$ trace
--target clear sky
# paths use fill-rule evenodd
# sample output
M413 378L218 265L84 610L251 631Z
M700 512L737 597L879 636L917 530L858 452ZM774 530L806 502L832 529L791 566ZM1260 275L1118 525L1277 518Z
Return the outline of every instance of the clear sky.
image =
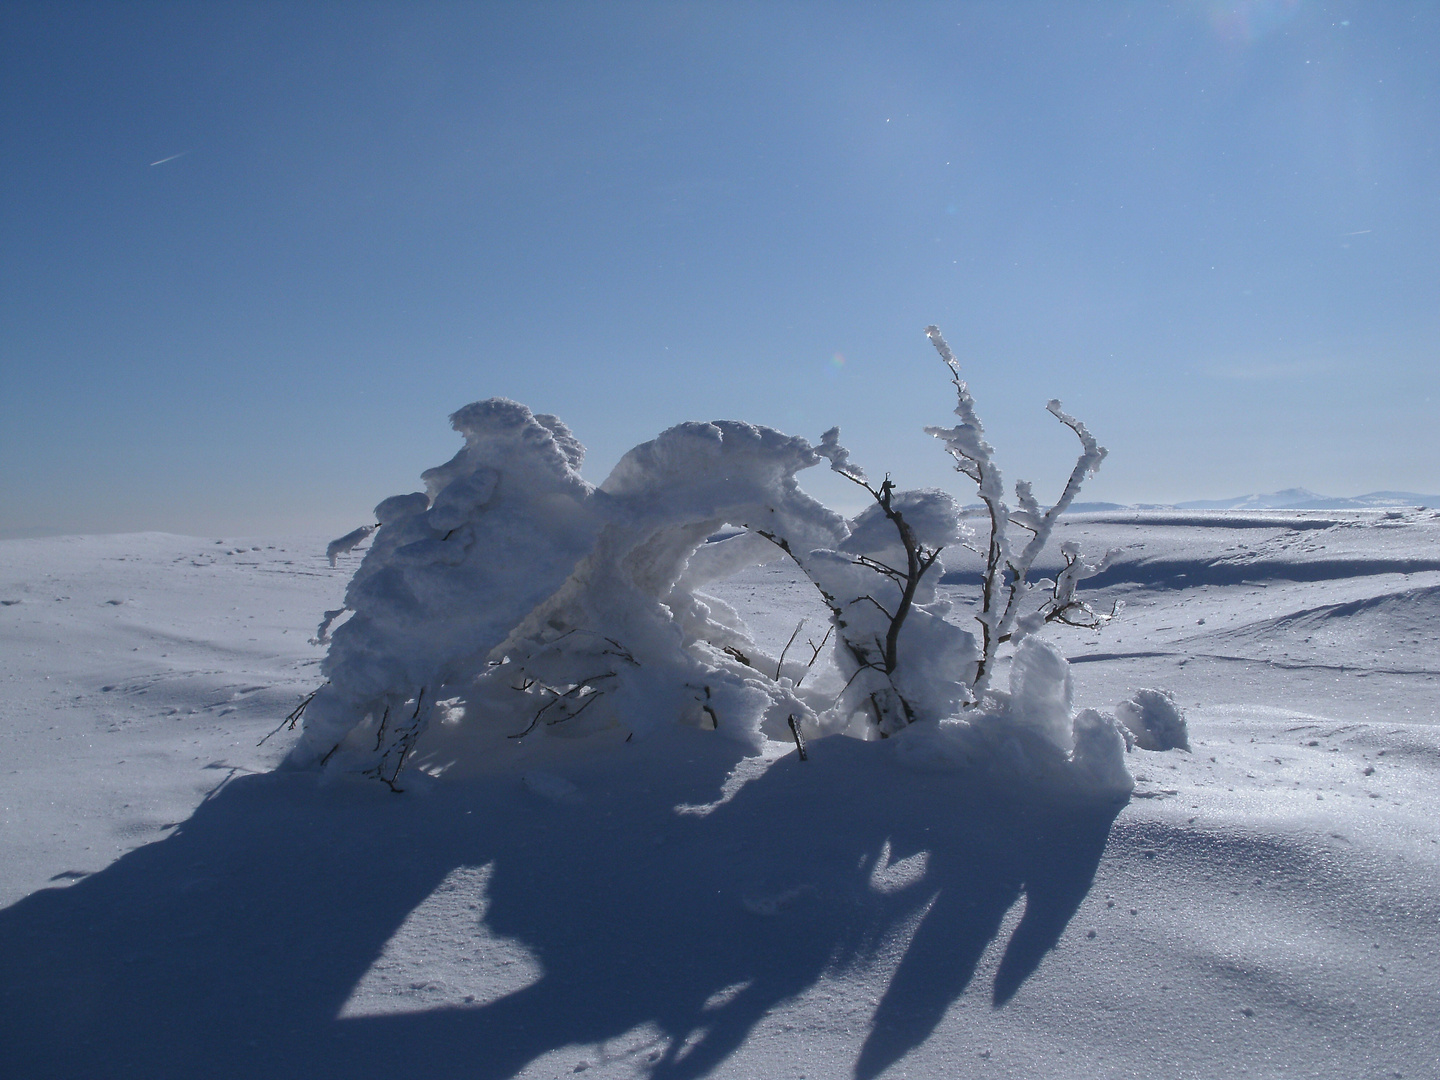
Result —
M1282 0L1080 3L153 4L128 2L0 4L0 533L153 529L210 534L348 530L460 445L445 417L470 400L501 395L562 416L590 449L585 472L597 483L625 450L679 420L737 417L814 438L838 422L858 462L909 487L959 482L921 426L949 421L950 388L922 328L938 322L959 354L1007 473L1053 496L1073 461L1071 439L1042 409L1057 395L1112 451L1084 499L1167 502L1304 486L1329 494L1440 489L1440 4ZM804 477L820 497L854 499L816 471Z

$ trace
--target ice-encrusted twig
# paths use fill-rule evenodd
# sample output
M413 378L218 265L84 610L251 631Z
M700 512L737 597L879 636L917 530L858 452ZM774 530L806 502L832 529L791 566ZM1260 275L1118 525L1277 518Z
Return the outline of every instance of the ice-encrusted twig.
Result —
M379 528L379 523L360 527L345 535L330 542L326 550L326 556L332 568L336 566L338 556L350 552Z
M1079 582L1099 574L1109 567L1121 549L1109 549L1098 563L1089 563L1084 560L1076 542L1068 541L1061 545L1061 554L1067 564L1057 576L1045 613L1045 622L1059 621L1067 625L1095 629L1111 619L1119 611L1120 601L1116 601L1109 614L1099 613L1075 595Z
M1095 626L1105 619L1074 596L1077 582L1101 571L1113 554L1095 568L1081 562L1076 546L1065 545L1066 569L1058 576L1051 600L1038 612L1021 616L1022 600L1032 587L1027 579L1034 562L1052 536L1056 520L1071 506L1084 481L1096 472L1107 453L1080 420L1065 412L1059 399L1049 400L1046 410L1074 432L1083 448L1058 501L1043 511L1029 481L1019 480L1015 486L1018 509L1011 511L1003 500L1003 482L957 361L937 326L925 328L929 338L950 370L957 395L956 413L962 423L953 428L926 427L926 432L943 440L958 469L977 483L978 494L990 517L991 529L983 581L981 610L977 616L982 628L982 650L972 689L976 702L980 702L992 676L995 657L1002 642L1018 642L1046 622L1057 621L1084 626ZM1007 524L1013 524L1032 533L1028 542L1017 554L1008 540ZM1083 621L1071 622L1077 612L1086 617Z
M962 423L950 428L927 426L925 432L942 440L957 469L976 483L978 496L987 509L990 521L989 542L986 553L986 567L982 582L981 609L976 617L982 628L982 647L972 691L976 702L981 700L990 679L1002 632L1001 623L1008 604L1000 606L1000 593L1010 550L1007 533L1010 512L1004 501L1002 475L994 460L994 450L984 437L983 426L975 410L974 401L961 375L958 362L937 326L930 325L925 332L950 371L958 399L954 412Z
M836 426L823 433L820 444L814 447L815 452L829 461L831 470L863 486L868 486L866 475L861 467L850 462L848 449L839 443L840 428Z
M324 611L322 620L317 629L316 635L308 641L312 645L321 645L330 643L329 630L334 621L351 609L343 605L339 608Z
M1056 398L1047 403L1047 410L1076 434L1082 445L1082 451L1059 499L1048 509L1042 512L1028 481L1016 482L1016 495L1021 509L1011 514L1010 521L1033 534L1019 554L1008 560L1009 579L1007 604L999 626L1001 640L1019 641L1031 631L1027 621L1020 619L1020 602L1029 590L1028 576L1035 560L1051 538L1056 521L1072 504L1084 481L1097 471L1107 452L1096 441L1082 422L1063 411L1062 403ZM1058 579L1052 605L1045 615L1045 622L1063 620L1063 613L1080 604L1074 598L1074 588L1082 578L1099 573L1103 566L1086 573L1086 564L1080 561L1078 546L1068 543L1067 566ZM1062 579L1067 593L1063 599L1060 594Z

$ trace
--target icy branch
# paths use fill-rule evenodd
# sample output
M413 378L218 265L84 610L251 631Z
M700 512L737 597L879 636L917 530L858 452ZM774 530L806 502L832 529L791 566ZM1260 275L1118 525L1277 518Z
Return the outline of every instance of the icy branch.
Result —
M1071 506L1084 481L1097 471L1106 454L1083 423L1063 410L1060 400L1050 399L1045 408L1074 432L1081 443L1081 453L1057 502L1042 510L1029 481L1017 481L1015 491L1018 508L1012 512L1002 500L1003 485L966 384L961 377L957 360L937 328L932 325L925 331L951 373L957 396L955 412L962 422L954 428L926 427L927 433L942 439L958 470L973 479L990 518L990 541L987 547L981 606L977 619L982 628L982 651L973 686L977 701L983 698L1000 644L1019 641L1043 623L1056 621L1085 626L1096 626L1103 619L1073 596L1077 582L1100 571L1079 561L1078 552L1066 555L1067 565L1056 585L1055 593L1040 612L1023 615L1024 601L1032 587L1028 577L1034 562L1052 536L1057 519ZM1029 540L1017 554L1007 536L1007 524L1013 524L1031 533Z
M860 467L851 463L849 459L849 451L838 442L840 431L839 427L833 427L823 433L820 444L814 448L816 453L829 461L832 470L863 486L868 486L865 473Z
M379 528L379 524L373 524L360 527L335 540L331 541L327 547L326 556L332 568L336 566L338 556L350 552Z
M959 363L936 325L925 328L927 335L950 371L957 398L955 413L962 423L954 428L925 427L925 432L942 440L957 469L977 483L977 493L989 515L989 541L986 552L986 565L982 582L981 610L975 616L982 629L982 647L972 688L976 701L981 700L990 680L1004 629L1002 623L1008 603L1001 607L1004 576L1010 553L1007 531L1011 513L1003 500L1003 484L1000 471L993 461L994 450L987 441L967 385L961 377Z

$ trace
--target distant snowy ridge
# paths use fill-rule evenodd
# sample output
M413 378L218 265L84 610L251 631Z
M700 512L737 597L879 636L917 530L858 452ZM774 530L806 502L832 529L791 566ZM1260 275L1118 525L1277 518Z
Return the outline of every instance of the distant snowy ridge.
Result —
M1080 513L1125 510L1175 509L1188 510L1356 510L1404 507L1440 507L1440 495L1429 495L1400 491L1378 491L1352 497L1335 497L1323 495L1303 488L1291 488L1267 494L1256 494L1217 500L1194 500L1168 504L1124 504L1105 502L1074 503L1069 512Z

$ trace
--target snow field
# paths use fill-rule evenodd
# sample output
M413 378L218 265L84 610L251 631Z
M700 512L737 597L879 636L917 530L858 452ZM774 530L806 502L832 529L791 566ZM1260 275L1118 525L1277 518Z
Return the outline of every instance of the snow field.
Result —
M1350 515L1340 527L1229 530L1221 520L1145 529L1092 516L1061 527L1143 544L1096 591L1127 606L1103 631L1049 635L1072 659L1076 706L1110 709L1142 686L1172 688L1187 711L1192 752L1130 752L1137 792L1125 805L1068 804L908 765L903 741L817 740L803 764L783 742L756 757L704 730L679 728L631 743L497 738L494 770L430 779L418 768L402 797L370 781L270 771L297 737L287 730L257 744L316 682L314 622L336 603L356 556L329 570L321 542L144 536L5 541L1 548L0 646L6 659L3 910L0 914L0 1040L15 1076L558 1076L1427 1077L1440 1055L1440 856L1433 569L1395 573L1395 561L1423 565L1440 537L1427 515L1379 529L1380 515ZM794 573L766 565L711 585L767 649L812 612ZM1187 589L1156 580L1155 564L1202 579L1233 562L1236 534L1267 553L1251 579Z

